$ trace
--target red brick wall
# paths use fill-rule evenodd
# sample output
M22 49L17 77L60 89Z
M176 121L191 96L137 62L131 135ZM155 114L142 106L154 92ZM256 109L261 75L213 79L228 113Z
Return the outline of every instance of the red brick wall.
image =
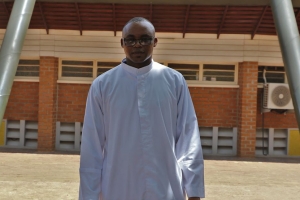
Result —
M38 151L51 151L55 149L56 122L56 110L57 106L56 102L57 96L57 90L58 68L58 58L52 57L40 57L40 73L39 96L39 106L38 117L39 121L38 128Z
M35 82L14 82L12 88L4 116L4 119L13 120L19 120L38 121L38 106L39 96L38 98L39 90L39 83Z
M255 157L256 129L256 118L257 112L256 114L257 106L257 86L258 66L258 62L243 62L239 63L239 67L238 82L240 87L239 92L239 106L238 111L239 109L238 118L239 122L238 127L238 155L242 157Z
M189 87L190 91L195 108L198 118L199 126L208 127L214 126L225 127L237 127L237 98L238 88L211 88ZM86 100L89 89L91 84L66 84L62 83L58 85L58 106L57 121L64 122L83 122Z
M90 86L90 84L58 84L58 113L57 121L64 122L83 122L86 100L87 96Z
M213 88L189 87L189 88L194 105L196 113L198 118L198 122L200 127L210 127L214 126L221 127L237 127L237 106L238 88Z
M264 113L264 127L267 128L298 128L298 127L295 115L294 113L280 114L274 111L270 112L268 112ZM262 123L261 104L261 98L263 89L261 88L259 89L257 89L258 94L257 97L257 111L256 126L260 128L262 127Z

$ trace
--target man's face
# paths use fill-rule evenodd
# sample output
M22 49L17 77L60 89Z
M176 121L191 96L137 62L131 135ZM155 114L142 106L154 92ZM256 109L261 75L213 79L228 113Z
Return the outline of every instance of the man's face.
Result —
M123 39L121 39L121 45L124 49L124 51L126 55L127 64L128 64L134 67L139 68L143 67L151 63L152 57L153 47L155 47L157 43L157 39L155 37L155 31L153 27L150 23L146 22L132 22L134 23L127 24L124 28L122 33ZM135 43L134 45L130 45L131 42Z

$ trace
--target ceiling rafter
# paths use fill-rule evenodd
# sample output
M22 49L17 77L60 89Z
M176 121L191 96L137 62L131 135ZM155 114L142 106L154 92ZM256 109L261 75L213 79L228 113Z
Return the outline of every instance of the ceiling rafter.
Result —
M268 6L265 6L258 21L256 26L251 35L251 39L253 39L261 23L268 8Z
M150 1L147 5L135 4L116 4L113 10L113 2L108 4L96 3L94 4L75 1L68 3L60 3L37 1L35 9L36 12L32 17L30 24L30 29L43 29L50 34L50 29L65 30L74 30L79 32L78 14L74 4L77 2L81 24L82 34L84 30L97 31L108 31L115 32L117 36L121 24L128 18L136 16L145 16L155 23L157 32L167 32L178 33L186 36L190 33L214 34L217 40L217 34L221 35L225 34L248 34L250 39L254 31L255 38L258 34L269 35L276 35L276 30L274 26L273 18L270 5L265 13L262 20L257 29L257 33L255 30L266 5L260 6L239 7L239 6L230 5L226 14L226 5L221 6L206 6L190 5L189 15L187 15L187 8L188 4L179 6L168 5L150 4ZM11 13L12 3L5 0L0 1L0 7L2 7L2 15L0 15L0 28L5 29L8 23L8 13ZM294 8L294 13L297 18L297 23L300 24L300 7ZM99 15L99 9L103 10ZM41 10L38 6L41 5Z
M185 18L183 30L183 38L185 38L186 30L187 25L189 16L190 9L190 5L188 5L186 9L186 13Z
M114 32L114 36L116 36L116 31L117 33L116 26L116 14L115 9L115 5L113 2L112 6L113 10L113 18Z
M5 2L3 0L2 3L6 12L8 16L9 17L10 17L10 13L7 7Z
M151 2L150 5L150 14L149 21L152 22L153 12L153 7Z
M38 2L40 10L40 11L43 21L47 34L49 34L49 31L47 23L45 17L43 10L42 3L40 2Z
M78 4L79 3L75 2L75 5L77 13L77 17L80 31L80 35L82 35L82 26L80 14Z
M217 35L217 38L218 40L221 33L222 28L224 24L226 16L229 6L227 5L224 10L222 19L219 27Z

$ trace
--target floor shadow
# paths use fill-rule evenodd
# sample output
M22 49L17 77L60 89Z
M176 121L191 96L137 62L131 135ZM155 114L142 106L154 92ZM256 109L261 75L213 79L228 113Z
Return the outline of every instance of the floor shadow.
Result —
M300 164L300 157L291 157L287 156L275 157L262 156L251 158L246 157L228 156L206 156L208 155L204 156L204 160L210 160L229 161L250 162L264 162L285 163L291 163ZM1 147L0 149L0 153L12 153L41 154L50 154L71 155L80 155L80 152L76 151L56 151L58 150L52 151L39 151L35 149L27 149L9 148Z
M231 161L250 162L264 162L283 163L291 163L300 164L300 158L299 156L295 157L285 156L275 157L261 156L252 158L244 157L239 157L231 156L233 157L225 156L204 156L204 160L218 160L222 161L222 160L227 161Z
M51 151L39 151L35 149L23 149L13 148L9 148L1 147L0 149L0 153L18 153L41 154L53 154L70 155L80 155L80 152L76 151L60 151L62 150L58 151L59 150Z

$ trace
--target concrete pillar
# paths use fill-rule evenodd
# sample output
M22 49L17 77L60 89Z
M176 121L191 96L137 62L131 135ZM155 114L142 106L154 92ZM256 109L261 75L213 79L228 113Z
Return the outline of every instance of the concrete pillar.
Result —
M38 151L53 151L55 148L56 124L57 110L57 90L58 68L58 58L54 57L40 57L40 71L39 94L39 100L38 123Z
M255 155L256 130L257 94L258 65L257 62L243 62L239 63L239 67L238 82L239 86L238 113L238 156L243 157L254 157Z

